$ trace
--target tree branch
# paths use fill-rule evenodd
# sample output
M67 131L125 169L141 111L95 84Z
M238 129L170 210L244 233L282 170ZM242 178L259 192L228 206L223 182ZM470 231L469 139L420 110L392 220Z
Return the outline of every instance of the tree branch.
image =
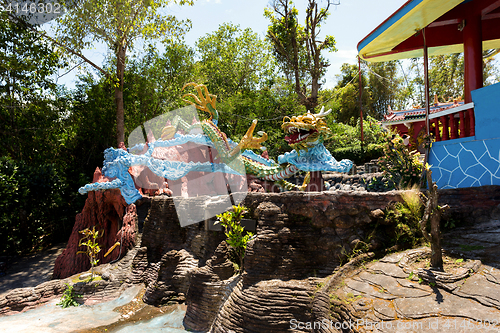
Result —
M113 76L107 72L82 54L76 51L61 43L55 39L40 31L36 29L31 25L24 21L11 14L8 14L10 18L11 18L21 23L30 30L36 33L42 37L47 39L53 43L64 49L68 52L80 58L99 71L109 79Z

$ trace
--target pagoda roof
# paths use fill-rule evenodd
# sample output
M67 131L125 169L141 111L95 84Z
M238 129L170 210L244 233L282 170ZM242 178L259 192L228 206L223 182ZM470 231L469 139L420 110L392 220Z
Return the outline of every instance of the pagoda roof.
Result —
M384 125L393 125L403 123L408 123L425 120L426 114L425 108L418 107L413 109L407 110L396 111L390 110L388 114L384 116L384 119L380 122ZM439 103L435 103L430 105L430 111L429 113L432 119L432 115L439 113L445 113L456 112L459 108L464 106L464 101L455 101L453 102ZM447 110L450 110L450 112L442 112Z
M358 52L361 58L368 61L376 62L419 57L423 57L423 36L420 29L426 28L426 42L430 56L463 52L463 38L460 26L464 22L468 9L472 5L474 9L479 11L481 15L482 28L483 50L500 48L500 0L408 0L404 5L383 22L362 40L358 43Z

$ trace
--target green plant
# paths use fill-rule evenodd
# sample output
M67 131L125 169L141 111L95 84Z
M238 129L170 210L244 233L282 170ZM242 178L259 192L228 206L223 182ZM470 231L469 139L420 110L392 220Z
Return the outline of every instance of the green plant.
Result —
M454 262L459 263L461 263L465 260L462 258L458 259Z
M457 223L453 218L449 218L449 219L444 220L444 226L442 226L446 229L451 229L455 228L455 227Z
M97 266L98 262L97 256L101 249L98 243L97 244L97 239L103 236L103 233L99 234L98 230L96 231L94 226L91 231L89 228L79 231L83 236L80 240L78 246L86 246L86 251L78 251L77 254L85 254L88 256L91 266L91 280L94 276L94 267Z
M463 251L471 251L484 249L484 246L478 245L474 245L460 244L460 249Z
M423 211L424 205L417 185L413 185L411 188L401 192L402 202L397 202L389 205L385 212L385 218L386 222L395 225L394 232L394 239L396 244L406 244L413 247L422 241L422 233L420 229L419 223L423 215Z
M235 255L236 264L239 272L243 272L243 262L246 248L248 242L253 235L253 233L244 230L244 227L240 224L244 214L247 213L247 208L243 206L239 205L237 206L233 206L233 211L228 211L221 214L217 215L217 221L213 224L221 224L225 229L226 241L233 251Z
M384 180L385 177L372 177L372 179L367 183L366 187L367 191L377 191L378 188L382 188L386 190L391 190L395 189L394 183L391 179L387 180Z
M346 159L352 160L356 164L360 165L380 157L384 155L383 146L379 144L370 144L362 148L361 145L352 146L352 145L339 148L332 151L332 155L333 154L337 160Z
M423 165L419 158L420 154L416 151L409 151L407 147L404 145L403 140L399 135L395 135L394 138L388 138L384 147L384 156L379 158L379 164L383 172L400 188L408 188L414 185L420 185Z
M81 295L77 295L74 291L73 286L66 283L67 287L62 296L60 302L55 305L58 305L62 307L62 308L66 308L72 306L79 306L79 304L76 300L76 298L81 298L82 296Z
M46 246L55 240L58 235L62 234L68 220L64 215L67 204L65 197L66 186L58 166L50 164L32 165L22 161L17 161L4 157L0 157L0 206L0 249L0 255L16 255L30 253ZM61 215L61 219L53 218Z
M412 279L414 276L414 272L412 272L414 271L410 272L409 276L407 278L408 280L412 280Z

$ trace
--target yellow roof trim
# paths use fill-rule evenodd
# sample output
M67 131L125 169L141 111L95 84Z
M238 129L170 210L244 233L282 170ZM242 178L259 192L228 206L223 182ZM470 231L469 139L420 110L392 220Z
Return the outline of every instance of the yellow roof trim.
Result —
M375 62L392 60L423 56L423 51L419 50L389 54L385 54L392 51L393 48L455 7L464 1L462 0L448 0L444 1L434 0L415 0L406 4L416 6L399 19L393 17L397 12L392 16L378 28L365 38L366 40L370 35L379 34L359 51L359 55L365 60ZM442 49L449 48L449 46L444 47L437 47L433 49ZM429 55L432 55L431 48L429 48ZM404 6L397 11L402 11ZM440 50L436 54L442 54ZM415 5L419 1L421 2Z

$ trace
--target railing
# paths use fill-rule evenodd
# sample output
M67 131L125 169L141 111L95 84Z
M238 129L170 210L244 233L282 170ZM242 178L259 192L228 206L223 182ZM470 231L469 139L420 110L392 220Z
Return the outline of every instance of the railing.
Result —
M474 105L472 102L456 107L455 107L431 114L429 116L431 131L435 136L435 141L443 141L453 139L475 136Z

